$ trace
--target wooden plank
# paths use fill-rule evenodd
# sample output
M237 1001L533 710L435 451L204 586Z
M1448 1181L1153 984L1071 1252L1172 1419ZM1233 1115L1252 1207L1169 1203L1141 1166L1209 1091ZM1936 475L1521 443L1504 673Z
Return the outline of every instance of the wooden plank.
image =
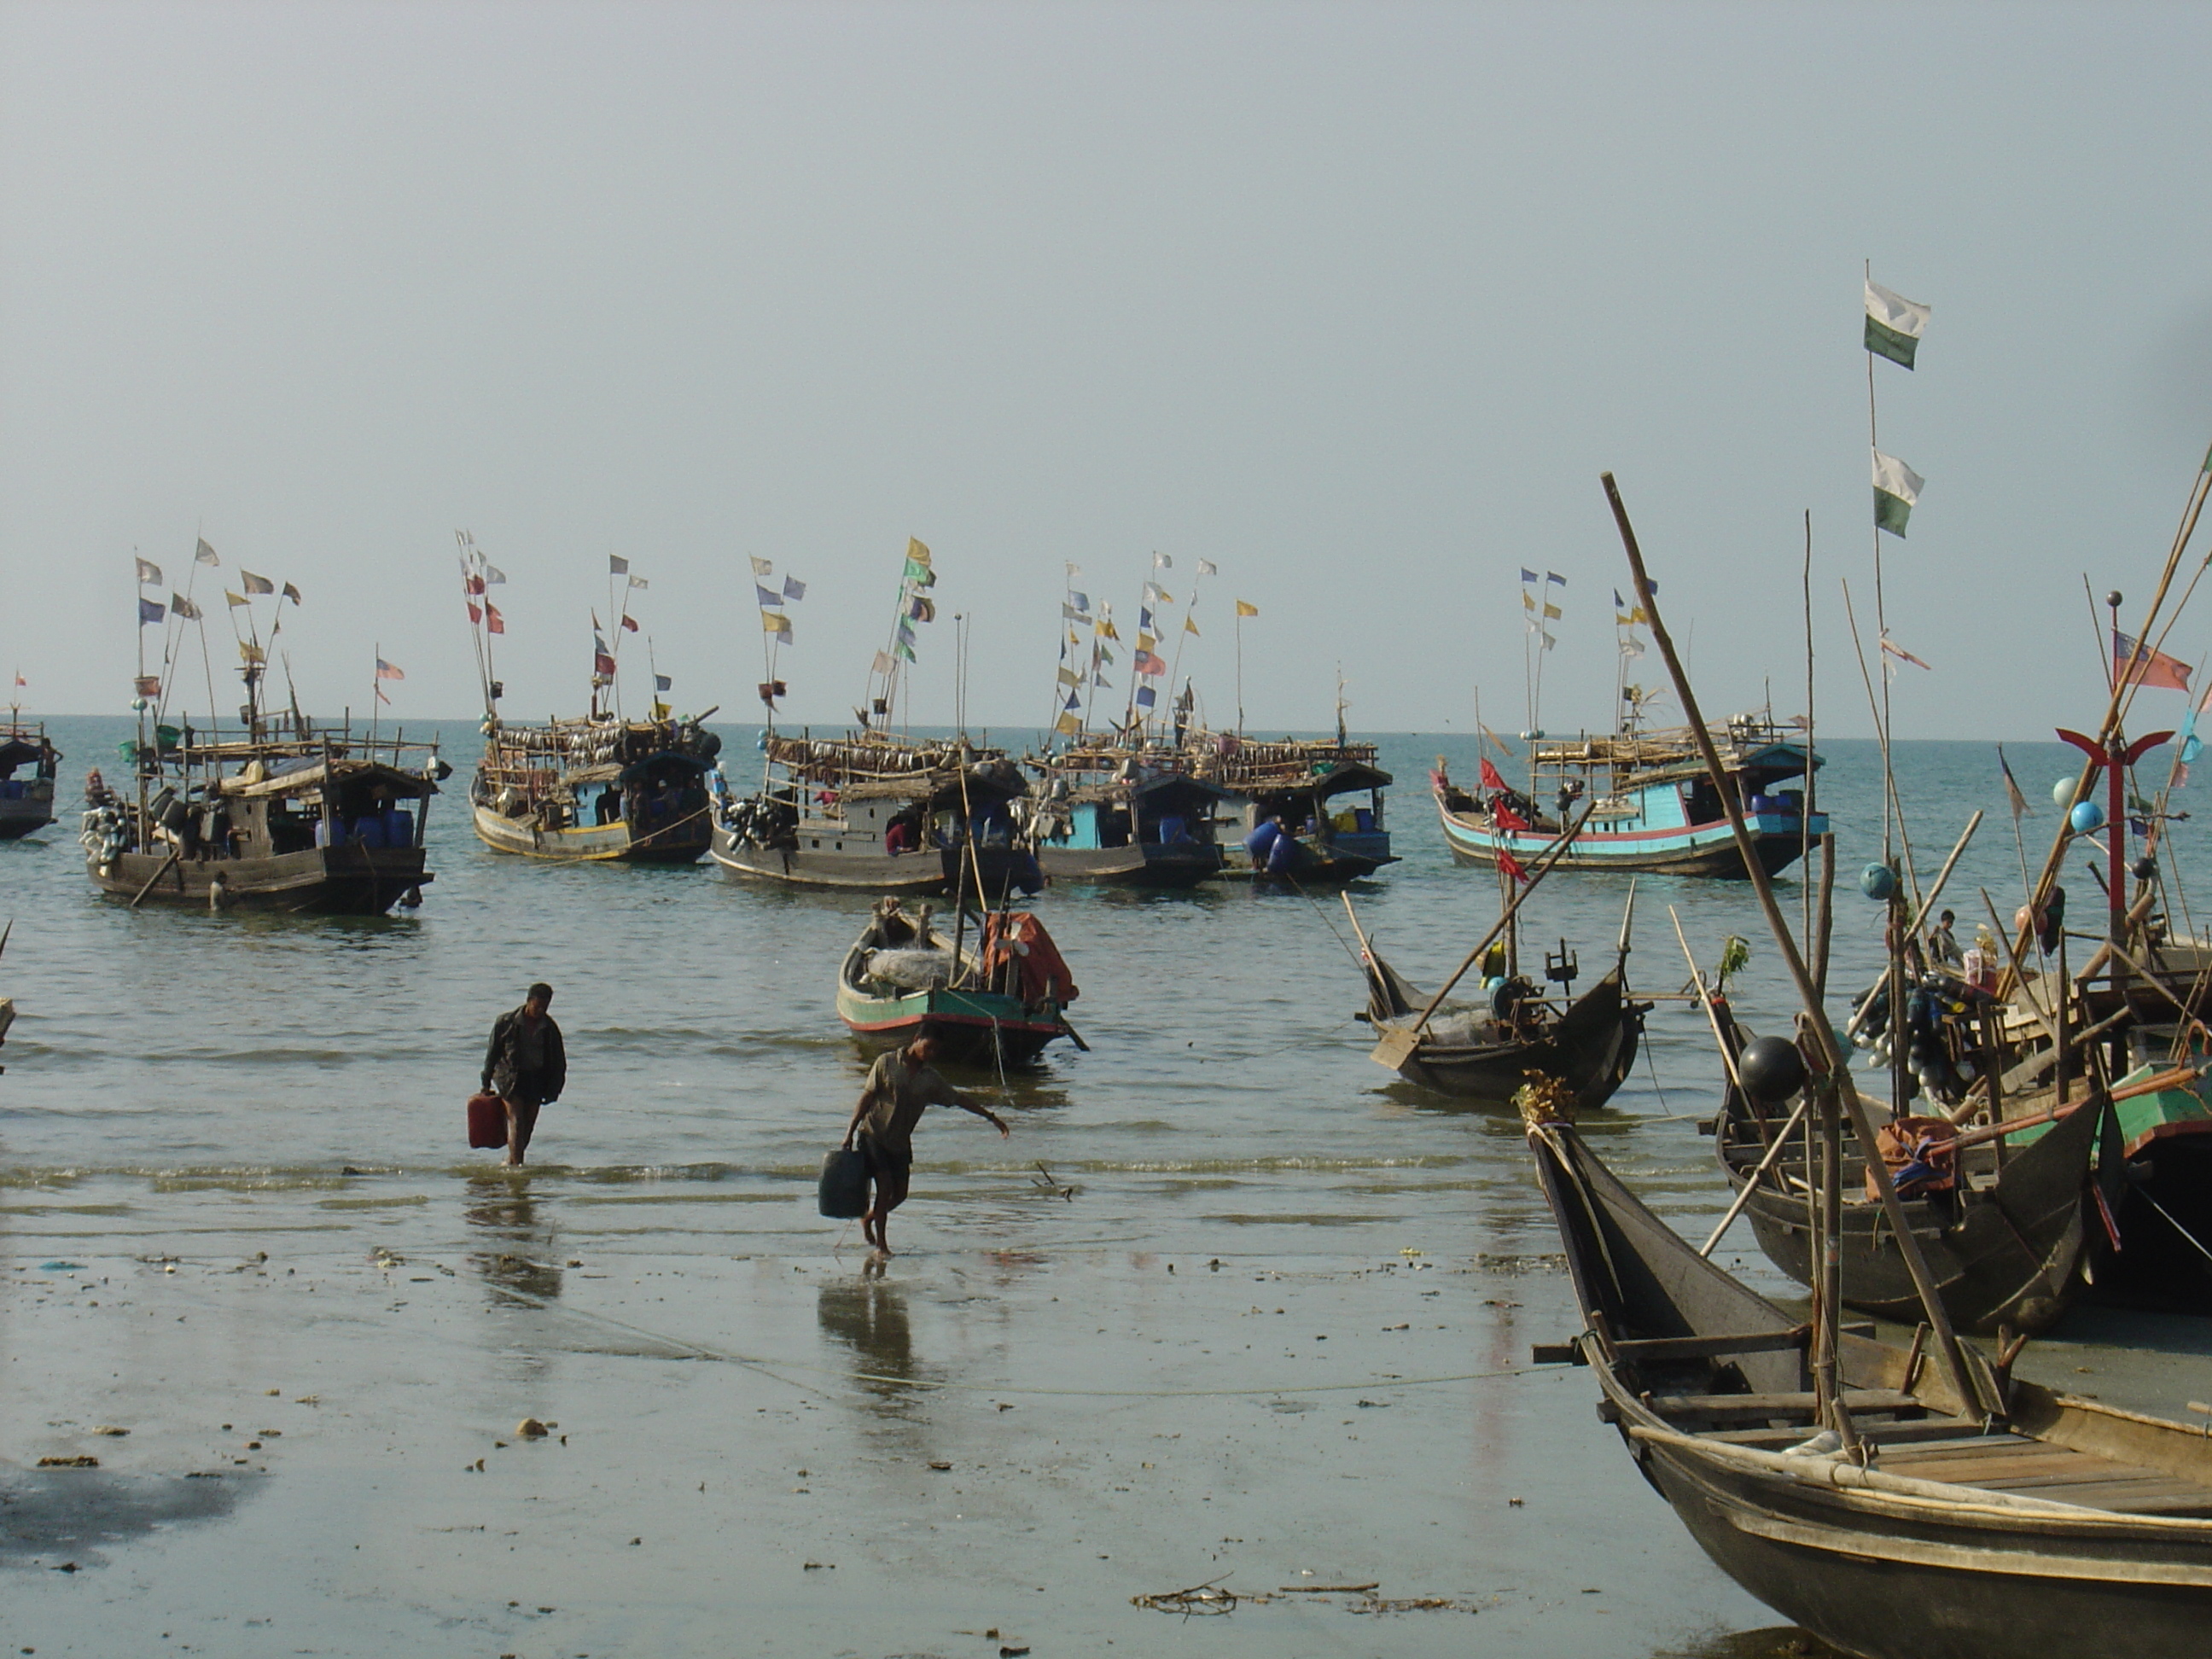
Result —
M1720 1419L1809 1416L1816 1407L1816 1396L1810 1392L1759 1395L1658 1395L1649 1401L1654 1409L1670 1417L1699 1417ZM1847 1408L1857 1414L1923 1409L1916 1396L1894 1390L1846 1390L1843 1397Z
M1656 1361L1708 1358L1804 1349L1810 1342L1810 1326L1800 1326L1787 1330L1708 1336L1621 1340L1613 1346L1623 1359Z

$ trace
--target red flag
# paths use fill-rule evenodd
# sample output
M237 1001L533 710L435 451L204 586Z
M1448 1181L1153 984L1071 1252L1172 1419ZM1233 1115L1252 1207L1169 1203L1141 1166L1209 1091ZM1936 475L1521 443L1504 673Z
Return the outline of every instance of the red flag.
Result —
M603 650L595 652L594 672L611 679L617 672L617 664L614 656Z
M490 634L501 635L505 632L502 615L487 600L484 606L486 631Z
M465 592L471 596L483 596L485 592L485 585L483 578L480 575L471 574L465 580Z
M2189 690L2190 665L2160 651L2144 647L2140 659L2136 661L2132 673L2128 673L2128 665L2139 644L2135 638L2113 630L2114 676L2126 675L2129 683L2152 688Z
M621 627L633 632L639 631L640 624L631 617L625 612L619 620Z
M1494 826L1503 831L1521 832L1529 830L1529 824L1510 807L1501 803L1494 803L1489 810Z
M1529 878L1527 872L1510 853L1501 848L1498 854L1498 867L1518 884L1528 884Z
M1507 787L1492 761L1486 756L1480 759L1480 778L1481 786L1485 790L1504 791Z
M471 599L465 602L469 618L473 625L483 621L483 612Z

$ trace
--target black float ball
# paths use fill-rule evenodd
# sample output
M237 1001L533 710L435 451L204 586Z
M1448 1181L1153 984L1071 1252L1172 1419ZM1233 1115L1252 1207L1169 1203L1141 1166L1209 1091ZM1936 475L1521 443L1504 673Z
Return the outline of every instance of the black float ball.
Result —
M2158 866L2155 858L2145 856L2137 860L2131 867L2131 872L2136 880L2145 882L2151 881L2157 873Z
M1755 1099L1765 1104L1778 1103L1790 1097L1803 1086L1807 1073L1802 1057L1796 1045L1786 1038L1772 1036L1756 1038L1746 1046L1738 1060L1738 1077L1744 1089Z

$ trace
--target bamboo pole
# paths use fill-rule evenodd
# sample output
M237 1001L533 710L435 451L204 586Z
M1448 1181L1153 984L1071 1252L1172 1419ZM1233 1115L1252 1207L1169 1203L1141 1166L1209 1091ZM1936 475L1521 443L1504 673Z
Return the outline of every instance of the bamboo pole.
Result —
M1612 473L1607 472L1601 480L1644 611L1705 764L1719 793L1758 899L1808 1013L1826 1074L1817 1084L1821 1091L1840 1102L1849 1115L1886 1214L1937 1341L1946 1370L1962 1402L1982 1400L1965 1353L1886 1166L1838 1042L1751 841L1740 802L1726 786L1722 763L1653 595L1635 534ZM1832 1232L1837 1217L1827 1217Z

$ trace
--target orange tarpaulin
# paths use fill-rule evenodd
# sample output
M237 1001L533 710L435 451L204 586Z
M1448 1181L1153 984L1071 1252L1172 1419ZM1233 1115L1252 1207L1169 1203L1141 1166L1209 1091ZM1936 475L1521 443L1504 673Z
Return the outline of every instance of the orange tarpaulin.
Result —
M1018 992L1024 1001L1039 1001L1049 995L1063 1006L1075 1000L1079 994L1067 967L1048 932L1033 914L1024 912L993 913L985 919L984 966L988 981L997 985L1009 959L1018 963Z

